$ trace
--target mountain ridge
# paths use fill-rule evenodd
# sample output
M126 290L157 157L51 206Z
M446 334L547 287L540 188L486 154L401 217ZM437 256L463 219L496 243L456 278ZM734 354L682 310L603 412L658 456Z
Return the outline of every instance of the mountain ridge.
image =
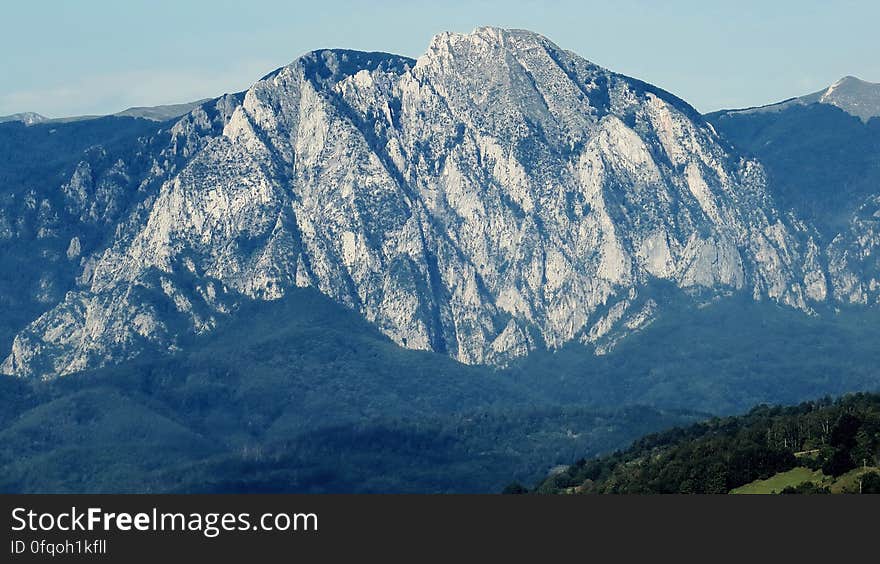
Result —
M52 123L65 123L90 120L108 117L128 117L137 118L160 122L180 117L190 112L195 108L212 100L210 97L192 102L159 105L153 106L136 106L127 108L118 112L107 114L82 115L50 118L34 112L22 112L0 117L0 123L5 123L19 121L29 126L37 124Z

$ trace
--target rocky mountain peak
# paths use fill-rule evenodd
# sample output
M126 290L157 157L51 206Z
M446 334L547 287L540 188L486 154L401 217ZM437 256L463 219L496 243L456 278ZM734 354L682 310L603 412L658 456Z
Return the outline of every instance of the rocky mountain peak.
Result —
M456 47L480 47L488 49L503 49L515 51L519 49L539 47L558 51L562 50L549 39L542 35L531 31L520 29L510 29L488 26L476 27L471 33L443 32L435 35L431 40L425 56L429 56L438 53L454 53Z
M852 76L847 76L835 82L819 95L818 102L834 105L866 122L874 117L880 117L880 84L868 82Z

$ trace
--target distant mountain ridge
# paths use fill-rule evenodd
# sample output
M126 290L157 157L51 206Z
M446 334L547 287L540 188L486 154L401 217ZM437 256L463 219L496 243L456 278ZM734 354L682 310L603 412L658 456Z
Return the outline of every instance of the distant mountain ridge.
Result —
M113 114L101 115L88 115L53 118L49 118L34 112L18 113L0 117L0 123L20 121L26 125L32 125L42 123L64 123L95 119L108 116L123 117L131 117L156 121L164 121L185 115L197 107L209 101L211 99L203 99L194 102L154 106L132 107Z
M0 123L15 122L21 122L27 125L31 125L48 121L51 119L34 112L23 112L4 116L0 116Z
M865 81L853 76L845 76L825 89L806 95L763 106L736 110L723 110L714 114L735 112L743 113L777 112L796 105L825 104L835 106L865 122L876 117L880 117L880 83L873 83Z

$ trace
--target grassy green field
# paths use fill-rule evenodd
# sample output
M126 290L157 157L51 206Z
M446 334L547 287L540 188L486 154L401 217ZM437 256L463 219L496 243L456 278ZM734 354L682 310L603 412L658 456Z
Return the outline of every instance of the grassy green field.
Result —
M755 481L735 489L730 492L732 494L768 494L779 493L785 488L789 486L793 487L805 482L822 483L825 479L824 474L819 470L814 471L804 467L797 467L788 471L779 473L767 479Z
M876 471L880 470L878 467L873 467L861 468L861 467L850 471L837 478L833 483L827 484L832 493L857 493L859 490L859 480L862 475L867 472Z
M805 482L811 482L819 486L827 487L832 494L849 493L857 493L859 489L859 479L864 472L879 471L879 467L856 468L836 478L825 476L821 470L813 471L805 467L797 467L788 471L779 473L765 480L758 480L732 490L730 494L770 494L779 493L785 488L789 486L795 487Z

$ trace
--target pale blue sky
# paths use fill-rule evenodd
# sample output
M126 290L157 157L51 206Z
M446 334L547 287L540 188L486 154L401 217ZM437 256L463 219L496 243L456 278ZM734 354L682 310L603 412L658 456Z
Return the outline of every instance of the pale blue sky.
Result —
M381 1L363 2L324 0L305 2L208 0L204 1L136 0L0 0L0 115L22 111L35 111L52 117L117 111L129 106L182 102L244 89L261 76L314 48L334 47L393 52L415 57L422 53L435 33L446 30L468 32L481 24L532 29L600 65L654 83L688 100L701 111L763 104L818 90L847 74L880 83L880 2L749 1L727 2L617 0L609 2L547 1Z

